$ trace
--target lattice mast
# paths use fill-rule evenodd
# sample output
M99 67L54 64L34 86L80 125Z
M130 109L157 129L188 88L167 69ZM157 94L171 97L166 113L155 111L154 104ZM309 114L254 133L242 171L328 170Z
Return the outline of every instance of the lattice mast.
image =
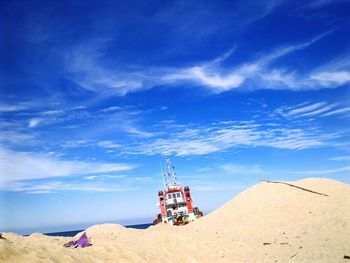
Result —
M170 159L166 158L166 164L167 166L166 171L167 169L166 173L163 172L163 168L162 170L164 187L166 191L169 191L170 189L178 187L179 185L177 182L176 172L175 171L175 167L171 165Z
M202 216L202 212L196 207L192 207L192 199L189 186L185 186L183 190L181 183L177 183L177 178L174 165L173 166L168 158L166 158L166 167L164 173L162 162L160 165L164 186L164 192L159 190L158 194L159 206L161 214L157 214L154 224L162 223L174 225L185 224L194 220Z

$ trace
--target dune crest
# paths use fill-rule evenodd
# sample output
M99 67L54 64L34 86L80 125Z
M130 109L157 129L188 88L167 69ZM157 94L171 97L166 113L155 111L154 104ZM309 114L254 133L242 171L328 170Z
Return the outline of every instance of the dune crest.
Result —
M165 225L152 226L146 230L129 229L116 224L107 224L93 226L85 230L93 245L83 249L68 249L61 247L65 242L80 237L81 233L72 238L58 237L49 237L39 234L32 234L29 238L10 233L4 233L5 240L0 240L0 261L7 262L166 262L299 262L349 262L343 256L350 256L350 186L340 182L328 179L310 178L294 182L287 182L298 187L277 183L262 182L241 193L224 205L208 215L186 226L176 227ZM325 194L321 195L300 189L300 187Z

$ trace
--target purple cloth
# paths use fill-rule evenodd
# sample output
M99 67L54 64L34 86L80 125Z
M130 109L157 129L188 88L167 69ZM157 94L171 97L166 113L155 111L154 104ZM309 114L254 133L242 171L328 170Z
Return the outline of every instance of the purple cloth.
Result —
M91 244L88 239L85 232L84 233L76 243L78 245L83 248L87 246L90 246Z
M63 245L65 247L71 247L75 248L79 246L80 247L82 248L92 245L89 241L87 237L85 231L84 234L76 241L71 241Z

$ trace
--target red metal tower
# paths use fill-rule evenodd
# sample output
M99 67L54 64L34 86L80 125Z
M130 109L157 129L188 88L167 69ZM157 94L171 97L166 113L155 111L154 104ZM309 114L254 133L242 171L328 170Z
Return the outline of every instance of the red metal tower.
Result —
M165 201L163 191L159 191L158 194L160 207L162 220L165 223L167 223L167 215Z
M188 210L189 213L193 213L192 199L191 197L190 190L188 186L187 185L184 189L185 193L186 202Z

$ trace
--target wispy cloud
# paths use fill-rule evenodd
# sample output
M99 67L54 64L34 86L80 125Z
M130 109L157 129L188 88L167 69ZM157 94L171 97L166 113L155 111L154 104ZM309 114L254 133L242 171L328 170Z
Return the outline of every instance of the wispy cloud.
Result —
M254 166L241 165L233 164L229 163L229 164L222 165L221 168L226 172L230 174L236 175L245 174L243 175L252 174L261 174L265 173L260 167L256 165Z
M311 9L322 7L331 3L338 2L345 2L345 0L317 0L315 1L310 1L312 2L307 4L306 3L305 8L313 8Z
M312 111L321 107L322 106L323 106L327 103L325 102L319 102L321 103L316 103L305 107L294 109L290 111L286 114L287 116L294 115L298 114Z
M105 41L87 44L77 47L70 55L67 64L72 80L84 88L104 96L116 95L123 96L128 93L152 88L161 85L176 85L182 83L204 87L215 93L219 93L235 89L243 88L251 90L264 89L287 89L294 90L330 88L335 88L350 82L350 72L347 67L334 68L325 66L321 67L317 70L311 70L311 73L299 72L287 65L279 68L270 66L273 62L293 52L305 49L332 33L331 30L306 41L278 47L268 53L261 55L259 59L252 61L247 61L235 65L224 63L227 59L234 55L235 48L210 61L179 67L144 67L140 65L136 67L123 67L123 69L108 69L102 66L98 61L104 55ZM119 107L110 107L104 111L115 110Z
M70 51L65 54L67 74L70 79L81 87L90 91L96 92L101 96L105 96L116 95L123 96L128 93L147 89L164 84L171 84L170 78L165 76L174 75L180 71L176 68L170 68L159 65L154 67L139 65L128 65L124 63L120 66L117 61L114 66L110 68L106 67L105 63L101 63L106 55L107 50L113 42L113 37L104 36L97 41L94 39L75 46ZM151 17L147 17L148 24L155 23L155 27L159 24L165 25L170 28L167 33L171 35L174 34L173 39L188 39L201 38L206 35L212 33L227 24L225 20L234 21L236 27L229 27L228 30L241 30L248 25L270 14L280 3L280 1L253 1L252 3L244 5L236 3L234 12L223 10L222 15L218 16L215 13L208 10L210 4L198 5L189 12L182 4L173 3L170 8L166 10L162 9ZM237 85L240 83L241 76L235 75L224 76L220 74L207 75L207 72L199 67L194 67L187 72L195 79L200 80L214 87L225 88ZM232 52L230 51L209 63L213 65L225 60ZM187 26L182 25L177 23L185 18ZM208 15L213 18L210 20L203 18ZM119 29L120 25L115 25L114 31ZM188 3L190 7L193 4ZM208 23L209 22L208 26L203 26Z
M36 139L34 135L23 132L11 131L2 131L4 132L0 132L0 140L1 144L6 145L10 144L25 145L31 145L35 143L36 143Z
M350 111L350 107L346 107L332 111L329 112L322 115L323 116L328 116L344 113Z
M330 110L339 104L334 103L336 104L332 104L321 108L314 111L312 111L305 113L300 116L304 117L313 116L318 115L322 113L326 112Z
M189 128L185 129L169 131L168 137L150 140L140 144L122 148L121 151L132 154L141 154L153 155L157 154L170 155L174 154L179 156L194 155L203 155L215 152L219 152L234 147L270 147L284 149L299 150L308 148L319 147L330 145L332 141L342 136L336 133L330 134L323 134L315 128L291 128L271 126L266 126L252 122L237 122L234 124L230 123L225 123L213 124L208 127L203 127L199 126L194 129Z
M261 89L286 89L297 90L308 89L331 88L337 87L350 81L350 72L346 71L328 72L322 72L314 73L310 76L298 76L294 71L288 72L285 68L281 69L277 68L271 68L269 63L293 52L307 48L319 40L331 33L333 31L329 31L303 43L291 45L275 49L270 53L263 56L259 59L252 62L248 62L234 68L221 67L220 63L227 59L232 53L232 51L210 62L182 69L168 74L163 77L164 82L170 82L189 81L199 85L207 87L216 93L220 93L225 91L239 88L244 86L243 84L247 81L256 82L251 88L252 90ZM257 82L262 83L257 86Z
M102 179L100 180L109 179L119 179L127 177L127 175L108 175L102 174L104 175L95 175L84 177L83 179L87 180Z
M125 124L124 127L124 131L128 132L129 133L134 135L135 136L143 138L147 138L155 136L158 133L155 133L144 131L140 129L135 126L129 124Z
M42 112L39 114L46 115L54 115L61 114L65 111L61 110L50 110Z
M236 185L228 184L219 184L215 182L212 182L214 183L203 185L195 185L190 189L195 190L201 192L221 191L228 190L240 190L245 189L249 186L240 185L234 184Z
M0 167L2 172L0 178L0 185L4 185L14 181L39 179L46 178L64 176L73 176L112 172L116 172L125 171L133 169L135 165L128 164L87 162L77 161L66 161L57 159L49 155L45 155L26 152L18 152L5 149L0 150Z
M94 175L93 176L89 176L83 178L86 180L93 180L99 177L100 176Z
M78 110L87 109L87 107L85 106L77 106L75 107L70 108L73 110Z
M68 53L66 59L67 63L66 64L67 69L70 73L69 75L72 81L73 81L83 88L93 92L98 92L101 96L116 95L123 96L129 92L145 89L144 81L148 78L144 73L135 71L127 71L119 69L108 69L102 66L98 61L104 54L104 50L109 41L108 38L97 42L95 41L78 46L73 49L73 51Z
M106 109L101 109L100 112L110 112L120 110L123 108L116 106L111 106L113 107L104 108Z
M319 170L315 170L297 171L288 171L288 173L293 174L311 175L319 175L330 174L344 172L350 171L350 166L345 166L347 167L342 167L333 169Z
M152 177L135 177L134 180L139 181L147 181L152 179Z
M350 111L350 107L345 107L341 108L339 104L337 103L330 104L326 102L319 102L311 104L307 102L301 106L295 105L297 106L287 106L279 108L274 111L275 114L280 115L286 118L293 118L312 117L316 116L320 117L324 117L329 116L340 114ZM338 110L333 108L338 107Z
M317 74L313 75L310 76L310 80L311 79L318 81L320 85L327 87L327 86L342 85L350 81L350 72L345 71L341 71L339 72L321 72Z
M40 119L34 118L36 119L31 119L29 122L28 126L31 128L32 128L38 125L42 120Z
M341 156L333 157L329 158L329 160L336 161L350 161L350 155L348 156Z
M31 107L31 104L26 102L21 102L23 103L17 103L16 105L4 104L0 104L0 112L15 112L25 110Z
M67 140L69 141L65 141L62 145L61 143L61 147L66 148L84 147L94 146L95 144L96 143L90 140Z
M100 147L109 148L118 148L122 145L118 144L117 144L112 141L101 141L100 143L99 141L97 145Z
M73 191L94 192L115 192L132 191L137 188L125 187L115 184L110 184L106 185L104 184L100 184L96 185L96 183L66 183L58 181L50 181L48 182L38 182L34 183L26 182L15 182L5 186L6 187L2 188L8 191L20 192L24 192L28 194L47 194L56 193L62 191Z
M152 38L153 33L146 34L152 32L160 32L154 28L165 26L164 37L175 41L179 39L183 43L189 40L201 41L203 36L210 35L220 29L220 32L224 28L236 31L270 14L282 1L253 1L248 4L236 3L233 9L222 9L219 13L215 5L207 3L194 4L189 2L185 4L173 2L168 5L155 9L152 16L145 14L136 14L129 10L130 14L121 14L116 18L115 14L123 11L115 5L115 11L106 10L105 16L97 16L85 26L89 29L88 37L77 38L68 34L61 39L72 39L70 43L58 51L56 46L49 45L50 41L58 41L56 32L64 32L70 30L62 30L68 25L75 30L81 30L80 26L70 22L69 18L66 22L61 21L58 25L49 19L45 22L41 21L40 25L34 22L29 13L24 16L31 22L27 29L43 31L39 34L29 34L23 38L31 44L46 44L48 49L60 55L64 52L67 72L66 76L85 89L105 94L116 94L121 95L138 90L142 90L153 85L148 85L148 78L150 71L136 69L138 65L115 62L120 57L135 59L131 55L117 56L112 50L123 47L123 35L126 29L132 24L139 24L139 30L147 35L149 40L157 40ZM141 35L132 30L129 35L133 37L133 43L140 40ZM106 57L110 57L115 63L106 63ZM88 5L85 15L89 16L89 9L96 10ZM226 22L233 20L235 27ZM169 48L178 49L177 43ZM169 46L165 45L164 51L168 51ZM52 27L60 30L48 30ZM141 21L147 21L147 23L138 23ZM114 64L108 68L107 64ZM128 16L126 20L123 15ZM158 47L162 53L163 49Z

